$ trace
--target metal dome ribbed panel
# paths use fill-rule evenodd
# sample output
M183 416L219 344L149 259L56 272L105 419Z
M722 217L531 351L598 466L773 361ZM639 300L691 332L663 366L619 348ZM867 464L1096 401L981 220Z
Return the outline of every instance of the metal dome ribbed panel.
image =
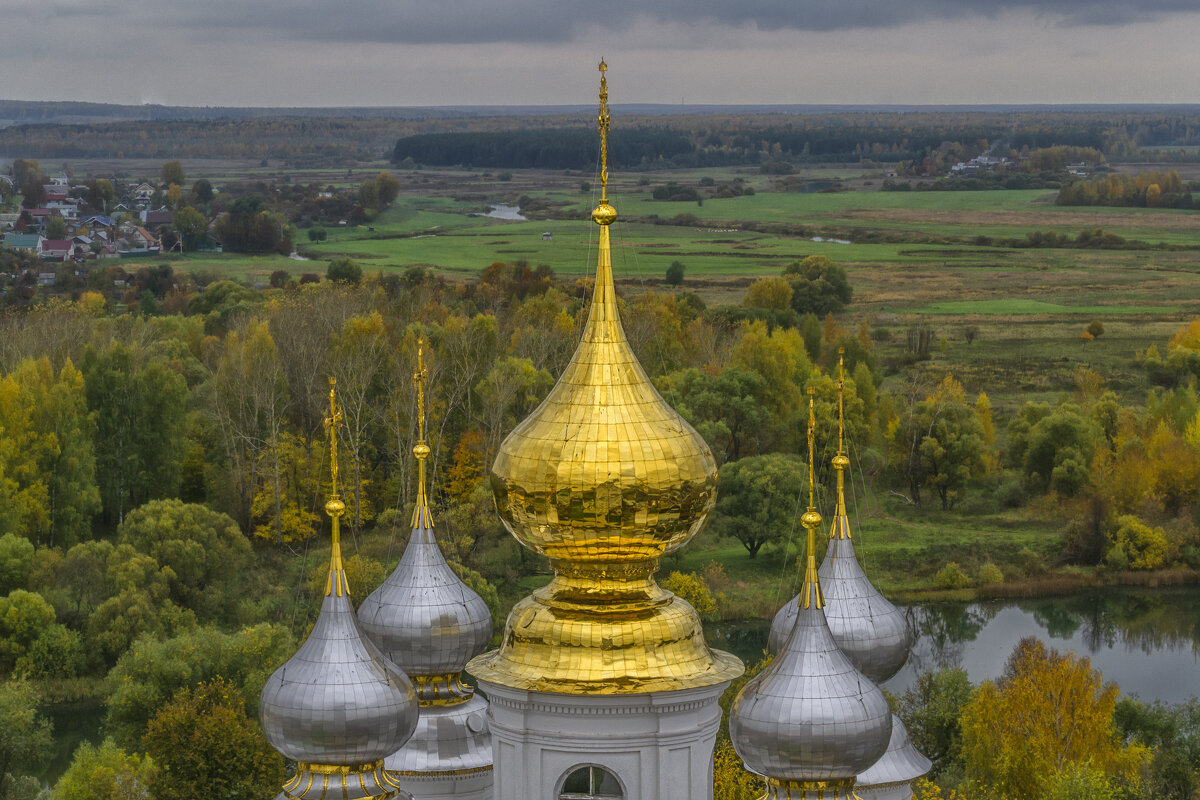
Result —
M730 716L730 733L735 749L751 771L774 779L815 781L852 778L878 760L886 750L891 732L891 714L882 692L861 673L839 649L819 607L801 608L791 635L781 651L761 674L748 683L735 701Z
M485 649L492 633L491 616L485 602L452 571L438 546L432 527L421 525L414 528L402 559L388 578L359 606L358 617L362 628L383 653L411 676L434 676L460 673L470 659Z
M857 785L861 788L909 783L927 774L932 766L932 762L916 750L912 743L906 728L898 716L892 715L892 733L887 751L876 763L858 776Z
M269 743L290 759L314 764L343 765L364 764L380 760L398 750L415 730L419 706L413 686L404 673L363 636L346 592L332 591L324 599L320 614L312 631L296 654L270 676L262 692L259 709L260 720ZM335 579L344 581L344 574L338 569Z
M386 769L408 773L425 773L471 771L490 768L493 763L491 734L487 724L488 702L477 694L464 702L451 705L427 705L422 707L416 730L406 744L398 751L385 759Z

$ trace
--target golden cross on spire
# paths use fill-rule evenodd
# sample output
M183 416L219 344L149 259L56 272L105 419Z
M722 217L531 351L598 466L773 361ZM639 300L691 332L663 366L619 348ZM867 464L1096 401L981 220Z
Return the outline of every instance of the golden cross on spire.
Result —
M815 507L815 480L814 476L815 466L815 388L809 385L809 421L807 433L809 456L808 466L809 488L809 505L807 511L801 516L801 522L807 533L807 550L805 574L799 604L801 608L824 608L823 596L818 578L815 554L815 531L821 523L821 517Z
M844 388L845 384L844 377L844 348L839 348L839 376L837 384L838 394L839 428L838 453L843 454L845 450L844 445Z
M809 510L815 510L815 488L814 473L815 453L814 449L815 429L815 389L810 385L808 392L810 403L810 411L807 432L807 439L809 455L809 502L808 506Z
M424 438L425 414L424 389L425 381L428 377L428 373L423 364L423 339L418 339L417 360L417 369L413 376L417 389L418 435L418 445L425 444Z
M837 383L838 393L838 451L832 461L836 474L837 492L835 514L830 530L830 538L851 538L845 503L845 471L850 462L846 455L844 441L844 348L839 348L839 374Z
M425 440L425 381L428 375L423 363L423 340L418 339L417 368L412 377L417 389L417 404L418 438L413 450L418 466L418 478L417 495L412 522L412 528L422 527L431 528L432 524L426 492L426 460L431 452Z
M608 108L608 94L606 74L608 68L606 63L602 57L599 66L599 70L601 74L601 86L599 94L600 104L598 116L598 124L601 140L601 164L600 175L601 195L600 202L602 206L608 202L606 192L608 180L607 157L607 138L610 126L610 116Z
M329 394L330 408L329 415L324 420L324 425L329 440L331 464L332 498L338 498L338 478L339 474L337 456L337 428L343 418L342 414L336 403L336 378L330 376L329 381L330 389Z
M328 597L335 592L339 597L350 594L342 562L340 547L340 518L345 512L345 505L340 498L338 491L337 430L343 416L336 403L336 378L329 377L330 390L329 394L330 406L329 416L324 419L324 424L329 440L331 464L331 495L325 506L325 510L332 520L332 543L330 567L325 593Z

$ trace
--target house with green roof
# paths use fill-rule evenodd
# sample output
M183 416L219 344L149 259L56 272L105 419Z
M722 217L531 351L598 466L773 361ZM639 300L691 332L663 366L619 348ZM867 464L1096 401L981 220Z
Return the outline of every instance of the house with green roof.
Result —
M39 252L41 242L43 238L40 234L19 234L9 233L4 237L3 246L16 250L30 250L35 252Z

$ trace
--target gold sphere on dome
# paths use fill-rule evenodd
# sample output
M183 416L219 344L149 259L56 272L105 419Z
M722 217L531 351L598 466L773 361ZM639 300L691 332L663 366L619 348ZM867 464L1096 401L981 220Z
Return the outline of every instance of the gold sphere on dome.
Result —
M821 524L822 519L819 513L814 510L810 509L803 514L801 518L801 523L804 528L816 528Z
M424 443L419 443L413 447L413 453L416 458L426 458L430 455L431 451L430 447Z
M327 514L332 517L335 517L343 515L346 509L344 502L338 497L332 497L325 505L325 509Z
M845 454L839 453L832 459L832 465L837 469L847 469L850 463L848 458Z
M604 201L594 209L592 213L592 220L597 224L604 226L610 225L617 219L617 213L614 207Z

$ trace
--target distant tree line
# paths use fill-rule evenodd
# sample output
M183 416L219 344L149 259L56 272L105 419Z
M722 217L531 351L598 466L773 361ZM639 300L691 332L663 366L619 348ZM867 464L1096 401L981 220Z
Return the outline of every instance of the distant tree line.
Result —
M464 133L424 134L401 138L395 145L392 160L399 162L409 158L418 163L439 166L466 164L503 168L587 169L595 165L599 151L599 134L594 130L543 128L526 130ZM613 166L631 168L693 152L696 147L684 133L661 128L640 127L622 130L609 144L609 161Z
M1198 207L1192 193L1200 187L1196 182L1184 183L1176 170L1161 172L1144 172L1136 175L1112 174L1073 182L1061 188L1056 199L1056 205L1105 206L1127 206L1157 208L1178 208L1189 209Z
M1109 158L1156 157L1157 149L1200 145L1200 125L1196 113L1108 111L1004 111L854 112L794 114L629 115L621 118L621 136L613 136L613 164L627 168L643 164L684 167L715 166L783 161L921 163L932 156L952 156L983 140L1018 152L1058 146L1097 149ZM194 118L140 119L84 124L29 123L0 128L0 156L54 158L136 157L169 159L207 157L286 159L294 163L345 163L396 151L398 140L417 139L403 144L415 163L462 163L501 168L535 165L558 169L591 167L597 143L591 114L522 115L454 118L441 111L411 116L385 110L351 116L347 110L332 110L320 117L309 112L272 116L227 114L215 119L198 109ZM456 139L457 134L500 133L500 138ZM422 138L426 136L451 137L444 142ZM517 148L506 154L504 144Z
M964 157L987 151L989 140L1003 146L1005 152L1090 152L1099 159L1102 148L1121 149L1129 134L1098 117L1081 120L1066 117L1032 118L1017 126L985 115L938 115L847 114L843 115L724 117L659 119L656 127L640 126L625 128L610 143L610 160L614 165L629 168L649 166L693 167L756 164L779 174L788 174L790 163L874 161L888 163L908 162L939 170ZM560 169L586 169L594 165L599 135L587 129L531 128L516 130L469 133L449 132L427 133L401 138L395 145L392 159L439 166L463 164L494 168L537 167Z

